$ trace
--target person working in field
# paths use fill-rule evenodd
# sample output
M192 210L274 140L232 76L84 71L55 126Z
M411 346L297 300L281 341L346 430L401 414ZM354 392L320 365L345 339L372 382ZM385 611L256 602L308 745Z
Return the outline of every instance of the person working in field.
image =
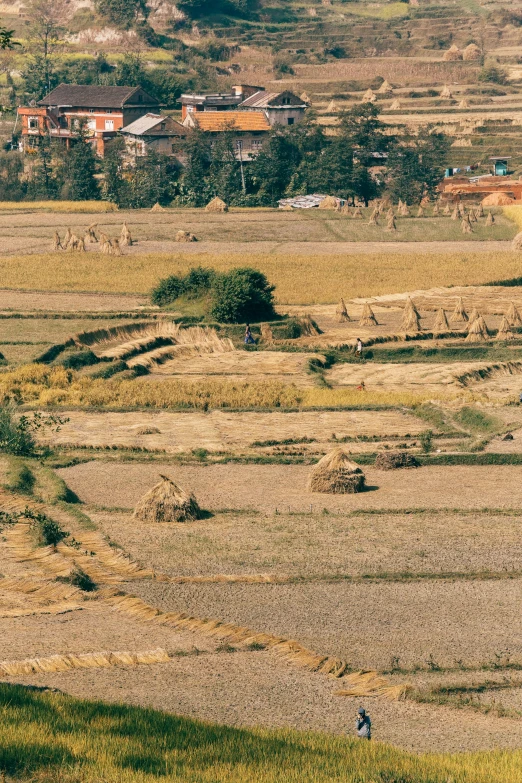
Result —
M255 340L252 334L249 323L246 326L244 342L246 344L255 344Z
M366 713L365 708L360 708L357 715L356 722L356 726L357 736L362 739L371 740L371 721L370 717Z
M362 359L363 353L363 344L360 338L358 336L356 344L356 349L355 354L356 352L356 358L361 359Z

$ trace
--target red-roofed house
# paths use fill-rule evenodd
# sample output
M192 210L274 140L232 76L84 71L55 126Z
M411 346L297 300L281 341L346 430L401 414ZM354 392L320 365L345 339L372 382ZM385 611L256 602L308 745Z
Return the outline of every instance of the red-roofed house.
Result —
M242 111L236 110L223 112L201 112L188 114L183 124L187 128L199 129L215 137L227 130L231 131L237 158L247 161L260 151L271 130L270 124L266 115L263 111Z

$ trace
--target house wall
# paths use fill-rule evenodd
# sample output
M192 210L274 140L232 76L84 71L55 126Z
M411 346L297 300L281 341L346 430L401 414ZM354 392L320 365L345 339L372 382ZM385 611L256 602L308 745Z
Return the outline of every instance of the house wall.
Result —
M276 124L288 125L289 124L296 124L304 118L305 110L298 108L291 108L277 109L269 107L265 110L269 121L272 126ZM288 119L293 119L295 123L289 123Z

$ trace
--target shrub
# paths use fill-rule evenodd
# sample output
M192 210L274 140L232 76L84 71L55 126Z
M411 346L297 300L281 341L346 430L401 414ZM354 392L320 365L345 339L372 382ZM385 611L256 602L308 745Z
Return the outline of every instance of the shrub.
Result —
M31 512L30 510L26 510L24 516L34 521L39 535L41 546L55 546L70 535L69 533L63 530L57 522L43 514Z
M216 278L216 273L211 269L203 267L192 268L185 276L179 276L173 275L167 278L160 280L159 284L153 290L151 294L151 300L154 305L161 306L165 306L171 304L182 295L186 295L190 298L198 298L208 292Z
M68 581L73 585L86 592L92 592L96 590L96 584L88 574L82 570L79 566L75 565L70 574L67 581Z
M18 414L18 406L14 401L6 400L0 407L0 452L8 453L17 456L29 456L34 455L36 448L34 433L43 428L50 429L55 432L59 431L61 425L69 421L55 415L46 416L38 412L33 413L31 417Z
M62 362L63 366L67 369L77 370L87 366L91 366L99 362L98 358L91 350L81 351L82 352L73 353L66 357Z
M478 77L479 82L491 82L499 84L507 84L507 75L505 70L499 67L491 65L485 67L480 70Z
M433 447L433 434L432 430L427 430L419 434L419 439L421 447L423 453L428 454L432 451Z
M20 465L16 465L13 469L9 471L9 481L7 486L11 491L32 494L36 480L34 475L30 468L24 462Z
M165 306L175 301L183 292L183 285L182 278L174 275L162 279L155 288L151 291L151 299L153 305L160 306Z
M238 323L252 321L268 320L274 317L273 300L274 286L270 285L265 275L257 270L246 267L235 269L216 277L212 290L211 316L216 320L223 323Z

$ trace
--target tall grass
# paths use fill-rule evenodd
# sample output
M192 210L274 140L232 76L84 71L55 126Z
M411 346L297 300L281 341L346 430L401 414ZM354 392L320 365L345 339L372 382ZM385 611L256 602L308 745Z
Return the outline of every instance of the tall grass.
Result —
M320 304L337 302L340 297L364 297L433 287L482 284L495 279L516 277L520 275L520 255L514 252L426 253L361 253L312 256L251 253L249 257L249 265L263 272L276 287L276 300L284 304ZM0 257L0 287L46 291L74 291L148 294L161 278L174 274L185 275L191 267L204 266L223 271L244 265L244 256L233 252L187 254L181 252L170 254L127 255L118 259L100 254L50 254Z
M515 223L522 232L522 206L505 206L502 210L508 219Z
M54 201L49 201L0 201L0 211L36 211L78 213L106 213L115 211L119 208L115 204L105 201Z
M0 690L2 717L0 724L0 769L8 774L53 783L150 783L160 780L176 783L354 783L459 783L519 783L522 751L502 751L465 754L414 754L377 742L370 743L346 737L287 730L240 729L197 721L148 709L74 699L60 694L40 693L22 687L2 684Z
M42 365L28 365L0 375L0 395L15 395L26 404L68 407L72 406L121 409L149 408L160 409L177 409L184 408L205 410L220 408L246 409L376 407L414 406L429 402L433 397L433 392L384 391L362 392L348 388L301 388L278 381L264 381L242 382L209 380L201 381L169 380L154 382L146 378L128 379L86 377L60 367L50 367ZM476 398L471 391L465 390L453 393L442 391L436 394L443 402L460 401L472 402Z

